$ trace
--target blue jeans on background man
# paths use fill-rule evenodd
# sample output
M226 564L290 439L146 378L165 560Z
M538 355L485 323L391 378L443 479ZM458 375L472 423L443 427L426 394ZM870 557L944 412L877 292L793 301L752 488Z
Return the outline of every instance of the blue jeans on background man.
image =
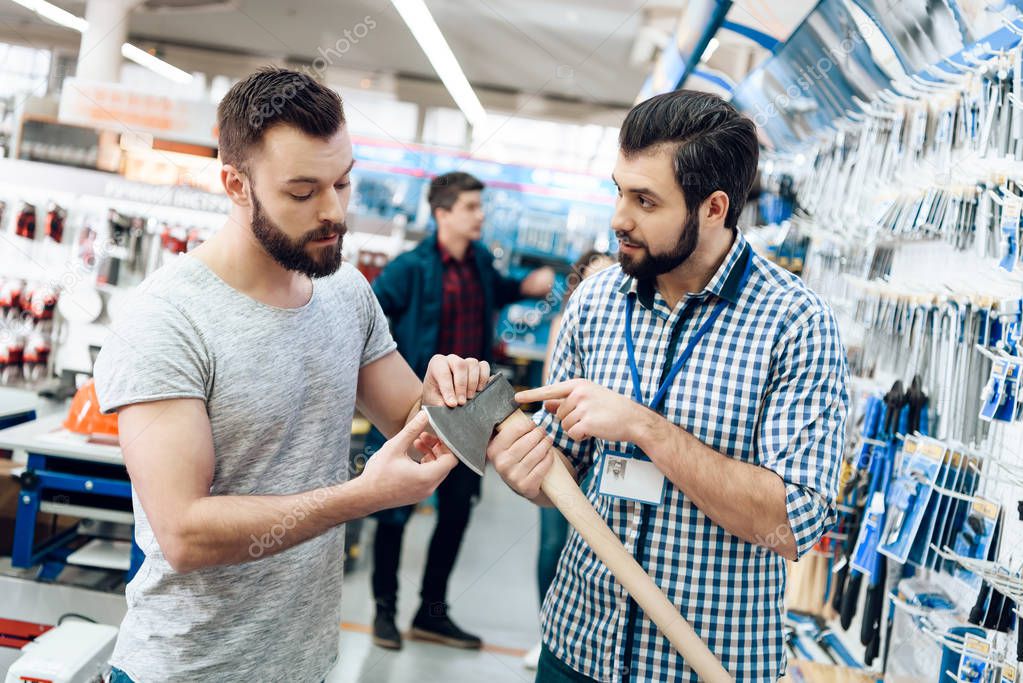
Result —
M556 507L540 507L540 539L537 566L537 577L539 593L539 601L541 605L554 578L561 553L566 543L569 529L568 521ZM581 489L586 492L589 480L595 468L590 467L579 482Z
M567 521L558 509L542 507L540 511L540 537L537 567L537 578L539 593L539 601L541 605L554 578L559 558L567 539L569 525Z

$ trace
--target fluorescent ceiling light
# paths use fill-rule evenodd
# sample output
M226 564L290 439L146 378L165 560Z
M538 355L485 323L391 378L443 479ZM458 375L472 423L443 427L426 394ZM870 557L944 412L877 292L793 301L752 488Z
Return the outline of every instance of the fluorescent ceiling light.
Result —
M192 82L193 75L174 66L129 43L124 43L121 48L122 56L174 82L185 84Z
M88 24L85 20L70 13L44 0L12 0L16 4L20 5L34 12L40 16L56 24L84 33Z
M484 124L487 114L473 90L425 3L424 0L390 0L393 4L426 55L431 64L457 105L471 125L475 127Z
M152 55L129 43L124 43L121 47L122 56L174 82L185 84L189 83L193 78L192 74L184 71ZM39 16L59 25L72 29L83 34L88 29L88 22L84 19L76 16L45 0L12 0L13 2L34 12Z
M720 44L719 38L712 37L709 42L701 57L701 61L705 61L709 60Z

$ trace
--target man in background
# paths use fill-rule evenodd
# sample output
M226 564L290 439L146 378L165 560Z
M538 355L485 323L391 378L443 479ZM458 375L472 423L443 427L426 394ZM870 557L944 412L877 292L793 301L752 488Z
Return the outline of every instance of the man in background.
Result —
M495 314L506 305L523 298L547 296L553 285L554 273L547 267L532 272L523 280L502 276L493 265L494 257L479 240L484 219L482 200L483 182L468 173L454 172L435 177L429 187L428 202L437 226L436 233L389 264L373 283L373 289L390 323L399 351L416 373L425 373L432 354L464 356L492 361ZM437 489L437 522L428 550L420 595L422 603L412 622L412 637L468 649L480 648L481 639L460 629L448 616L447 586L469 520L473 502L480 492L480 477L461 462ZM401 543L413 505L380 512L374 543L372 584L376 607L373 641L381 647L399 650L403 641L395 623ZM375 429L367 439L367 451L373 453L384 440Z

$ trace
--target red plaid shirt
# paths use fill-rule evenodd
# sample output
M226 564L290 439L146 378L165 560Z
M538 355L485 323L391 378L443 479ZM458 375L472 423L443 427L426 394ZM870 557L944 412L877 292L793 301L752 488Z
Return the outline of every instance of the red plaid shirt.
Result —
M438 242L443 269L442 280L443 295L436 353L441 354L454 354L462 357L483 358L484 327L487 323L484 319L485 304L482 288L471 244L462 261L457 260Z

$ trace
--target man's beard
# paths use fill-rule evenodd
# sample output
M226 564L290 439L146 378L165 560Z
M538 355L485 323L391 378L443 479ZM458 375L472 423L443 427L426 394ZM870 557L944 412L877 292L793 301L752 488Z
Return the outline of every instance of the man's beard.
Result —
M697 212L690 212L686 219L683 229L674 247L668 252L664 254L652 254L647 244L635 243L629 240L630 244L642 247L645 253L637 257L627 255L623 252L619 252L619 261L622 270L625 274L640 280L651 280L662 274L672 271L684 262L695 250L698 242L699 232L699 222ZM628 240L627 236L619 235L620 240L624 237Z
M342 262L342 241L347 229L345 223L324 224L321 228L307 233L298 240L293 240L266 215L257 197L252 193L253 208L251 222L253 233L268 254L285 269L300 272L312 278L319 278L333 274L338 270ZM329 238L335 235L339 236L337 242L326 246L314 247L314 254L310 255L306 247L310 242Z

